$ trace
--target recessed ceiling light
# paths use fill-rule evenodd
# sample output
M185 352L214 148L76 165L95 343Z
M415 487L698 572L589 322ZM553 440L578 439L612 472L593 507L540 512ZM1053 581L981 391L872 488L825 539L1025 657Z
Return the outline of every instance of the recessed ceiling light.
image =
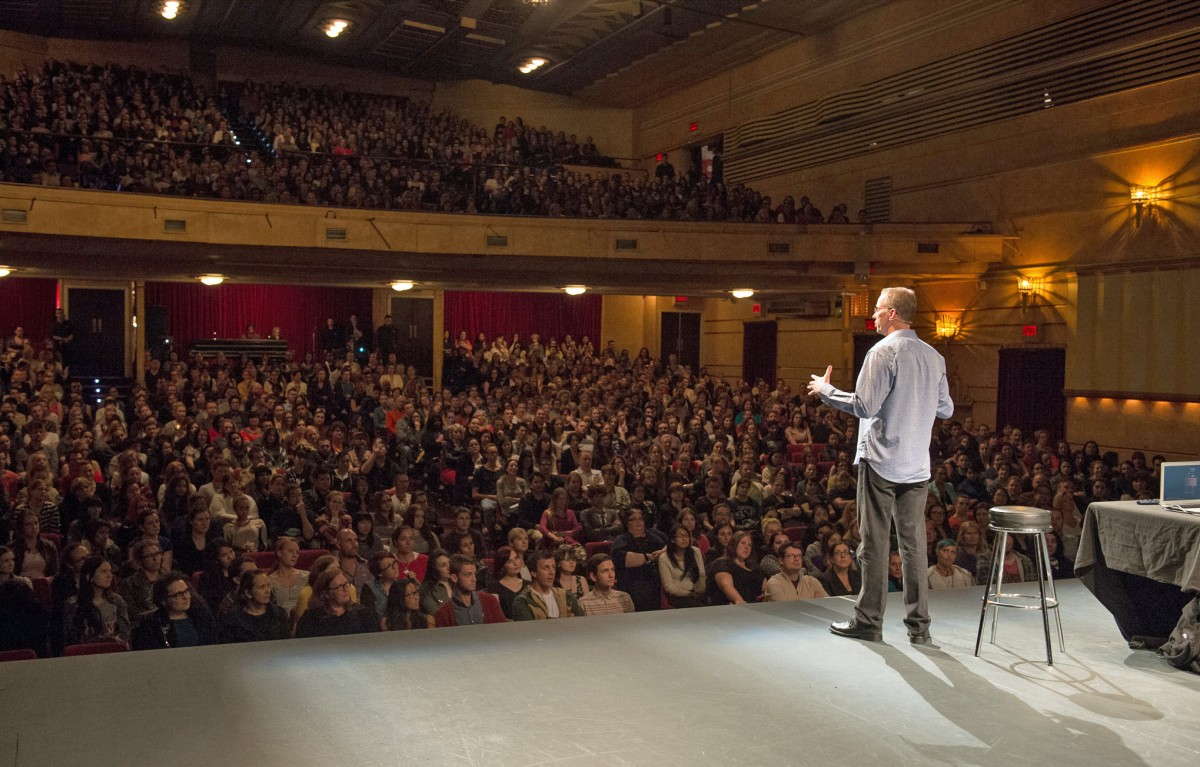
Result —
M173 20L184 10L184 3L180 0L167 0L160 5L160 14L164 19Z
M391 283L390 288L397 292L401 292L411 290L414 286L413 281L399 280Z
M6 277L10 275L12 271L11 267L0 266L0 278Z
M741 289L735 289L730 291L730 293L734 298L743 299L749 298L754 295L754 291L752 289L745 288Z
M578 285L573 285L562 288L567 295L576 296L584 294L587 290L586 286Z
M222 284L224 277L220 275L203 275L198 278L201 283L207 286L214 286Z
M329 19L324 23L323 28L326 35L331 38L336 38L351 26L351 22L344 19Z

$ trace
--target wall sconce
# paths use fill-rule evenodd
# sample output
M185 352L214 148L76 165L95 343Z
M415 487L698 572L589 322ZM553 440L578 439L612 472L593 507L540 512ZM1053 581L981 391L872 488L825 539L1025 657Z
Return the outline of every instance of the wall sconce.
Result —
M960 329L960 320L954 318L949 315L939 315L935 321L935 335L937 340L942 341L949 341L955 339L959 335Z
M1020 297L1022 306L1026 306L1030 303L1035 301L1042 288L1042 279L1025 276L1019 276L1017 282L1017 290Z
M1130 198L1136 209L1135 224L1140 225L1144 208L1147 206L1156 206L1159 198L1159 187L1146 185L1131 185L1130 190Z

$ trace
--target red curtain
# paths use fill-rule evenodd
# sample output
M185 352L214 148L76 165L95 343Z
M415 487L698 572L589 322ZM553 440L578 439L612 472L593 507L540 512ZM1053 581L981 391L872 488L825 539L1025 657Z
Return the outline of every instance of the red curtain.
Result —
M490 340L501 335L508 337L517 332L525 344L532 333L538 333L545 344L552 337L560 341L569 333L576 342L586 335L598 350L602 345L600 340L602 296L596 295L570 296L563 294L538 293L463 292L448 291L444 295L444 329L450 332L452 338L456 338L459 332L466 330L472 342L481 331Z
M241 338L248 324L253 323L261 336L265 337L274 325L279 327L290 348L300 354L315 350L314 336L330 316L344 326L351 314L357 314L362 326L369 327L372 322L372 291L368 288L330 288L315 286L250 285L226 284L210 287L195 283L147 282L145 290L146 306L167 306L169 321L169 334L184 350L195 339L228 338Z
M6 339L11 336L15 328L19 326L23 328L25 336L38 345L48 337L54 314L57 284L57 280L48 278L25 278L7 277L0 280L0 331Z

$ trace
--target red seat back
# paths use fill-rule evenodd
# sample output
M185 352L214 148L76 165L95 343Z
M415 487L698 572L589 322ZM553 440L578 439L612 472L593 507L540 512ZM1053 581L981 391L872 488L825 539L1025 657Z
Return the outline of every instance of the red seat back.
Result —
M320 557L332 553L328 550L324 549L309 549L307 550L301 550L297 561L296 568L302 570L309 570L313 562Z
M276 559L274 551L261 551L259 552L250 552L249 556L255 561L256 565L259 569L267 570L272 569L275 565Z
M23 648L10 650L0 651L0 662L5 662L27 660L33 660L37 659L37 655L32 649Z
M598 553L611 554L612 549L612 545L611 541L600 541L596 542L590 542L585 544L585 548L586 554L589 558L593 555Z
M93 643L70 645L64 648L64 657L69 657L124 652L129 650L128 646L121 642L98 642Z
M34 595L40 603L48 609L52 608L52 591L51 587L52 579L48 577L31 579Z

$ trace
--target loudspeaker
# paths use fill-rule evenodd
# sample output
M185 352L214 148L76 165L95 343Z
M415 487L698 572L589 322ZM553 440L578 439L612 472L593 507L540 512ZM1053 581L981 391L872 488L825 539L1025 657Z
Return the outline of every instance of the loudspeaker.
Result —
M155 353L161 351L170 336L170 320L168 307L161 305L146 305L145 327L147 344Z

